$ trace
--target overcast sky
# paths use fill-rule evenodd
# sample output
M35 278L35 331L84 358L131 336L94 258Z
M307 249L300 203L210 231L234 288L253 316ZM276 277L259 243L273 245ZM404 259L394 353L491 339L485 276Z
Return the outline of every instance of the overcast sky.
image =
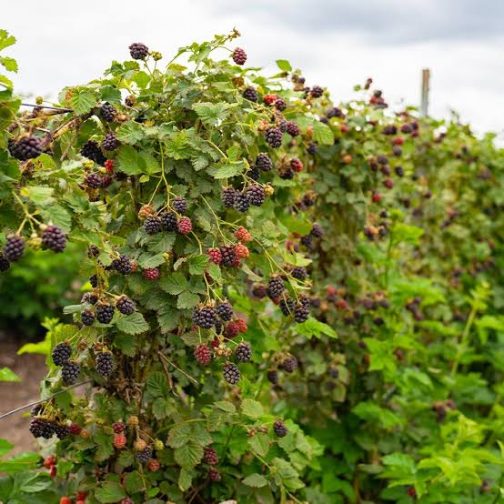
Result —
M437 116L447 116L453 108L478 131L504 131L504 0L145 0L83 0L79 2L64 0L4 0L0 25L18 38L18 44L8 52L19 60L20 72L14 79L18 91L55 97L65 85L85 82L102 73L112 59L126 59L130 42L140 41L169 57L182 45L207 39L215 33L226 33L236 26L244 36L237 44L246 49L250 63L273 71L275 59L288 59L296 67L302 68L309 84L329 86L335 100L351 98L353 86L371 76L391 103L419 104L421 68L429 67L432 72L430 113Z

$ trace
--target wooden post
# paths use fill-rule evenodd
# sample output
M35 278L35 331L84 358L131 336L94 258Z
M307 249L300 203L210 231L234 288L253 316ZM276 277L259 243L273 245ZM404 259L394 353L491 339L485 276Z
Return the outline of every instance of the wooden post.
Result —
M429 102L430 80L430 69L423 69L422 72L421 100L420 110L422 115L427 117L428 113Z

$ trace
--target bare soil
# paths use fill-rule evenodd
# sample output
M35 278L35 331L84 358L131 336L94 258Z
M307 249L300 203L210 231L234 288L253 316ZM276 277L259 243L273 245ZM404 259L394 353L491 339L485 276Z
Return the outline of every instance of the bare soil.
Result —
M46 372L44 356L31 354L17 355L17 350L23 344L8 340L0 341L0 368L8 367L21 377L22 382L0 382L0 415L23 405L39 399L39 384ZM0 438L6 439L15 447L10 454L14 454L33 449L36 445L28 429L30 418L30 408L0 420Z

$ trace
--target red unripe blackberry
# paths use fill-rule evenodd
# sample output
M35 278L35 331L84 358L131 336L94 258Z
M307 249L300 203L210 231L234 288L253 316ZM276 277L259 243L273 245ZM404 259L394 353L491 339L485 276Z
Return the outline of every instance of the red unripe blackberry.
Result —
M177 226L178 232L183 235L185 235L189 234L192 230L192 222L190 218L185 216L184 216L179 219Z
M239 243L234 246L236 257L240 259L241 259L249 257L250 253L250 252L247 246L241 243Z
M148 446L142 450L137 452L136 455L137 461L143 464L149 463L148 462L152 457L153 452L152 447Z
M153 281L157 280L160 276L160 272L158 268L147 268L142 271L142 275L146 280Z
M276 420L273 425L273 429L275 433L278 437L284 437L288 434L288 430L284 423L280 420Z
M162 229L169 232L176 231L177 229L178 218L175 212L167 211L168 212L163 212L160 216L161 221L162 225Z
M282 142L282 134L281 130L275 127L271 127L266 130L265 135L265 139L268 144L273 148L277 148L281 146Z
M112 174L114 170L114 160L111 159L107 159L104 164L106 170L108 174Z
M49 225L43 232L41 237L42 243L42 248L51 250L58 253L63 251L65 249L67 241L66 235L64 233L59 227L53 225Z
M270 279L268 283L267 292L268 296L272 299L276 299L277 298L281 295L285 288L283 280L279 276L275 276Z
M244 65L247 59L247 55L245 51L244 50L240 48L235 48L232 54L232 58L236 65Z
M248 362L251 360L252 354L252 349L250 345L250 344L243 342L238 345L235 350L235 357L238 362Z
M86 326L90 326L94 323L95 317L95 316L92 310L87 309L82 311L81 316L81 322Z
M145 44L141 43L132 43L129 47L130 54L133 59L138 60L142 60L146 59L149 53L149 49L148 48Z
M394 187L394 183L392 179L388 178L383 181L383 184L386 188L391 189Z
M237 318L234 322L237 328L240 333L243 333L247 332L248 328L247 323L245 320L246 319Z
M252 87L247 87L244 91L242 96L246 99L252 102L257 102L258 100L258 95L256 90Z
M152 458L148 461L147 466L148 470L152 472L155 472L159 470L161 466L160 462L156 459Z
M296 267L292 269L291 274L293 277L297 279L302 281L306 279L307 277L307 273L305 268L303 267Z
M231 208L234 206L235 196L237 192L234 188L230 187L228 187L223 189L221 197L223 204L226 208Z
M120 504L134 504L134 502L128 497L125 498L120 501Z
M125 431L126 429L126 425L123 423L125 422L116 422L112 424L112 426L114 433L121 433Z
M119 147L120 143L114 133L110 132L108 133L107 133L104 139L101 144L103 149L106 150L111 151L116 149ZM110 165L109 161L113 161L111 160L107 160L105 163L105 167L107 170L107 172L111 173ZM112 168L113 166L113 162L112 163Z
M286 131L290 136L295 137L299 135L300 133L300 129L296 122L290 121L288 121L286 125Z
M173 202L173 207L177 212L181 214L185 214L187 211L188 206L187 201L185 198L181 197L176 197Z
M266 105L270 105L274 104L277 99L278 99L277 95L272 94L268 94L264 96L263 100Z
M311 97L316 98L318 98L322 96L324 91L322 87L315 85L317 86L313 86L310 90L310 93Z
M232 267L236 265L238 259L236 255L236 253L233 246L221 246L220 249L222 259L221 262L222 265L228 267Z
M302 302L297 304L294 310L294 319L297 323L301 323L307 320L308 319L310 310L309 309L309 305L307 305L307 304Z
M400 136L397 137L393 139L393 144L399 146L404 144L404 138Z
M145 219L143 226L146 233L151 235L154 234L158 233L162 231L162 222L159 216L150 216Z
M240 379L240 372L238 368L235 364L231 363L226 363L224 366L223 370L223 374L224 380L228 383L232 385L237 384Z
M69 427L68 429L70 434L74 435L78 435L80 434L82 430L81 426L75 423L72 423Z
M7 237L7 241L3 249L3 255L7 261L14 262L20 259L24 253L25 247L25 242L24 238L18 235L11 235Z
M218 464L219 461L218 456L216 451L213 447L209 446L208 446L204 448L204 452L203 459L204 463L214 466Z
M96 189L102 187L102 178L100 174L95 172L92 172L85 177L85 184L89 187L93 189Z
M72 501L70 497L64 496L60 498L59 504L72 504Z
M379 203L381 201L382 197L380 193L373 192L375 193L372 194L372 201L375 203Z
M265 190L261 185L255 184L248 187L245 192L246 197L249 203L254 206L260 206L264 203L265 199Z
M130 259L126 256L122 255L118 258L113 260L111 264L112 268L118 272L124 275L128 274L132 272L132 263Z
M222 478L218 470L213 467L210 467L208 473L208 477L211 482L217 482L221 481Z
M297 360L294 356L290 355L291 356L288 356L280 363L279 368L283 370L288 373L292 373L298 366L298 364Z
M279 376L277 370L269 370L267 373L267 377L268 381L274 385L277 385L279 382Z
M302 171L303 169L303 163L297 158L293 158L290 162L290 167L294 172L298 173Z
M101 106L100 110L100 114L103 119L108 122L112 122L114 121L117 114L117 112L114 106L107 102L106 102ZM114 150L112 149L107 149L110 150Z
M114 313L114 307L107 303L101 302L96 305L96 318L100 323L104 324L108 324L112 321Z
M8 147L9 153L15 158L22 161L38 157L42 152L42 144L40 139L35 137L26 137L16 141L8 141Z
M118 449L124 449L127 443L127 439L126 436L122 433L115 433L113 439L113 443L114 447Z
M2 252L0 252L0 272L4 272L8 271L10 267L10 263L6 257L4 256Z
M211 262L212 262L217 265L221 263L222 259L222 255L220 249L216 248L209 248L207 252Z
M234 314L232 305L229 302L225 301L216 306L216 310L217 314L223 321L230 321L232 318Z
M196 308L193 312L192 319L194 324L205 329L210 329L216 323L217 319L216 311L213 307L209 306L203 306L200 308Z
M236 191L234 197L233 207L238 211L242 213L246 212L249 208L250 204L249 200L246 194L241 192Z
M256 167L263 171L271 171L273 164L271 160L267 154L263 153L259 153L256 159L255 164Z
M234 236L240 241L246 243L251 241L252 240L252 236L249 231L242 226L241 226L234 232Z
M277 98L274 103L275 108L280 111L284 111L287 107L287 105L284 99L280 98Z
M107 160L106 159L101 150L97 142L93 141L94 140L90 140L84 144L80 151L81 155L103 166Z
M54 365L61 366L67 362L70 358L72 351L71 346L67 342L63 342L56 345L53 350L51 355Z
M70 385L75 384L77 380L80 373L80 367L78 363L69 361L63 365L62 370L62 380L65 385Z
M239 332L239 327L236 321L230 321L226 326L224 330L224 334L228 339L232 339L238 335L240 331Z
M116 302L116 307L120 313L125 314L123 315L128 315L132 314L135 310L136 307L134 302L129 298L127 296L123 295Z
M100 375L104 377L108 377L112 375L114 366L113 354L109 351L102 351L96 354L95 360L95 364L96 370Z
M212 358L212 353L209 347L205 344L200 344L195 347L194 354L194 356L198 363L199 363L204 366L208 365L211 362Z
M50 455L46 457L43 462L43 466L47 469L56 464L57 460L56 456L52 455Z
M265 285L261 284L255 284L252 289L252 295L258 299L262 299L267 296L267 288Z

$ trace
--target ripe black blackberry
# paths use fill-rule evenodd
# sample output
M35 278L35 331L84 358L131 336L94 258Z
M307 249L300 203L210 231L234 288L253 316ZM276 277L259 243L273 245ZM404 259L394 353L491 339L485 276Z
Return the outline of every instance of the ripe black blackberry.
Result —
M260 206L264 203L265 199L265 193L264 188L258 184L254 184L246 188L245 194L248 201L251 205L256 206Z
M65 233L58 227L53 225L49 225L43 232L41 237L42 243L42 248L51 250L58 253L63 251L66 247L67 239Z
M51 355L54 364L58 366L64 365L70 358L72 351L71 346L67 342L63 342L56 345L53 350Z
M149 53L149 49L148 48L145 44L141 43L132 43L129 47L130 54L133 59L138 60L142 60L146 59Z
M111 304L101 302L96 305L96 317L99 322L103 324L108 324L112 321L114 313L114 308Z
M279 177L285 180L290 180L294 178L295 174L294 170L289 166L287 166L281 168L281 171L279 171Z
M313 238L311 234L307 234L309 235L302 236L300 240L301 244L309 248L311 248L313 244Z
M276 420L273 425L273 429L275 433L278 437L284 437L288 434L288 430L284 423L280 420Z
M283 111L287 108L287 104L284 99L280 98L277 98L274 103L275 108L280 111Z
M343 113L339 108L335 107L333 107L326 112L326 117L330 119L330 118L337 117L343 117L344 114Z
M94 313L91 310L87 309L81 313L81 319L82 323L86 326L90 326L94 323L95 317Z
M214 326L217 321L217 316L216 311L213 307L209 306L202 306L204 307L194 309L192 319L194 324L205 329L209 329Z
M317 145L313 142L309 144L307 150L308 154L312 155L312 156L316 154L317 152Z
M231 187L226 187L228 188L224 188L222 192L221 197L223 204L226 208L231 208L234 206L235 196L238 193L235 189Z
M220 250L222 258L221 263L223 266L232 267L236 265L237 259L235 248L232 246L223 246L218 250Z
M279 304L280 309L282 312L284 316L288 316L292 314L294 312L295 306L295 302L292 298L288 298L286 299L282 299Z
M63 365L62 370L62 380L64 385L72 385L76 383L80 372L80 366L77 362L68 361Z
M397 176L402 177L404 176L404 168L403 170L402 166L396 166L395 169L394 169Z
M102 178L100 174L96 172L93 172L88 174L85 178L85 184L89 187L93 189L96 189L102 187Z
M95 258L99 256L100 252L99 248L95 245L91 244L88 248L87 254L89 258Z
M317 223L315 223L312 228L310 232L311 235L317 238L321 238L323 236L324 232L321 226Z
M257 181L259 180L261 173L257 166L253 166L248 170L247 174L252 180Z
M80 151L81 155L103 166L106 160L106 159L101 150L97 142L93 141L94 140L90 140L84 144Z
M268 370L267 375L267 377L268 381L274 385L277 385L279 382L279 376L278 371L273 369L274 370Z
M383 134L386 135L396 135L397 133L397 127L394 125L388 125L383 128Z
M24 238L18 235L11 235L7 237L7 241L3 249L3 255L8 261L13 262L19 260L22 256L24 252L25 248L25 243Z
M26 137L16 141L9 141L8 145L8 149L11 155L15 158L22 161L38 157L42 152L42 148L41 139L34 137Z
M176 211L177 212L181 214L185 214L187 211L188 206L187 201L184 197L176 196L173 202L173 207Z
M292 373L298 366L298 364L297 360L294 356L290 355L286 357L285 357L281 363L280 362L279 368L288 373Z
M213 447L209 446L208 446L204 448L204 452L203 459L204 463L214 466L218 464L219 461L218 456L216 451Z
M93 288L97 288L98 284L98 278L96 274L93 274L89 279L89 281L91 285Z
M310 91L310 95L314 98L318 98L322 96L324 91L322 87L315 85L317 86L313 86Z
M248 100L253 102L257 102L258 100L258 95L256 90L252 87L248 87L244 90L243 94L243 97Z
M36 438L41 438L49 439L53 436L54 432L54 423L46 419L39 417L34 417L30 423L29 429L32 435Z
M101 106L100 110L100 114L103 119L108 122L112 122L114 121L117 114L117 111L114 106L107 102L106 102ZM113 149L108 149L111 150Z
M286 131L290 136L295 137L299 135L300 133L300 129L298 125L294 122L289 120L286 124Z
M232 58L234 62L238 65L244 65L247 59L247 55L245 51L244 50L240 48L235 48L232 54Z
M116 307L120 313L125 314L123 315L128 315L132 314L135 310L136 307L134 302L129 298L127 296L123 295L118 299L116 303Z
M0 272L4 272L8 271L10 267L10 263L8 259L4 256L2 252L0 252Z
M102 351L96 354L95 360L95 364L96 370L100 375L104 377L108 377L112 374L114 366L113 356L110 351Z
M294 310L294 319L297 323L301 323L307 320L309 316L310 311L309 309L309 305L305 305L307 304L301 302L297 304Z
M153 452L152 447L148 446L142 450L137 452L136 455L137 461L145 465L152 458Z
M388 163L388 157L384 155L379 155L378 157L377 155L377 160L378 164L383 165L387 165Z
M69 427L63 424L58 423L54 422L53 427L54 432L59 439L63 439L69 435Z
M114 133L110 132L108 133L107 133L101 145L104 150L112 151L119 147L120 143Z
M279 297L281 295L285 288L284 283L281 277L277 276L274 276L269 280L267 290L268 295L271 299L275 299Z
M251 291L253 296L259 299L264 299L267 295L267 287L263 284L256 284L252 287L252 291Z
M282 142L282 133L280 129L275 127L270 127L270 128L266 130L265 137L266 142L273 148L277 148L281 146Z
M228 302L226 301L221 303L216 307L216 311L219 317L224 321L228 321L232 319L234 314L232 305Z
M238 368L235 364L231 363L226 363L224 366L223 370L223 374L224 380L228 383L232 385L237 384L240 379L240 372Z
M307 277L307 273L305 268L303 267L296 267L292 269L291 274L293 277L299 280L304 281Z
M236 191L234 196L234 200L233 207L238 211L242 213L246 212L249 208L250 205L249 200L246 194L241 192Z
M251 360L252 354L252 350L251 345L245 342L242 342L236 347L235 352L235 359L239 362L248 362Z
M259 153L256 159L255 164L256 167L263 171L271 171L273 165L272 161L267 154L263 153Z
M177 216L174 212L168 211L167 212L163 212L160 216L162 228L165 231L171 232L172 231L176 231L177 229L178 220Z
M146 218L146 219L143 226L146 233L150 235L155 234L161 232L163 227L162 222L160 217L156 216L150 216Z
M112 268L118 272L124 275L131 273L132 269L132 264L130 260L127 256L123 255L120 256L120 257L113 260L111 264Z

